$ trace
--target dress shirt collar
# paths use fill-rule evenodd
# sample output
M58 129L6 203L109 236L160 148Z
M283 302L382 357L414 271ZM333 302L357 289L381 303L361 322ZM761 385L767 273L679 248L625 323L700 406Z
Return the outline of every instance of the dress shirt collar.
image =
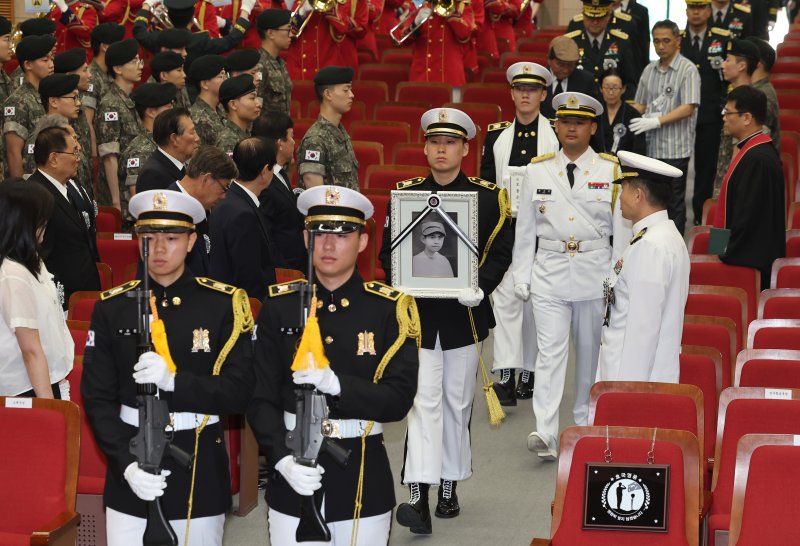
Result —
M69 200L68 195L67 188L66 184L60 182L42 170L38 170L43 176L55 186L64 197L68 202Z
M248 195L255 205L258 208L260 204L259 201L258 196L253 192L242 184L237 181L235 183Z
M763 130L759 130L751 134L740 141L735 145L740 149L751 139L758 135L763 133Z
M184 166L184 164L172 156L170 154L160 147L156 148L163 154L175 165L178 170L183 170Z
M558 157L562 168L565 168L568 163L572 163L576 164L579 171L588 170L593 163L595 158L595 153L590 146L584 153L574 161L572 161L564 154L563 149L559 150Z
M700 32L696 33L689 29L689 31L690 41L693 46L695 36L699 37L699 41L702 46L702 44L705 38L706 33L708 29L707 28L707 27Z
M667 210L660 210L649 215L632 225L632 232L635 237L642 229L647 228L661 222L669 219Z
M729 3L726 7L722 8L717 8L712 5L712 15L711 19L712 23L715 23L717 18L717 13L721 11L722 17L723 21L724 20L726 16L731 4Z

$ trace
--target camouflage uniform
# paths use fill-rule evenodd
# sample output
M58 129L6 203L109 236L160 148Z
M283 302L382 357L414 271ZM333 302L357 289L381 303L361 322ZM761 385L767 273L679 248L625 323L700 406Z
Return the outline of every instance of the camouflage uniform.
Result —
M259 64L262 75L261 84L259 90L259 95L263 100L262 108L265 113L282 112L290 116L291 104L291 95L293 88L293 84L287 70L285 61L280 57L274 58L263 48L259 50L260 55Z
M10 95L12 91L10 78L0 66L0 106L2 106ZM5 139L0 135L0 176L5 172ZM2 128L0 125L0 133L2 132Z
M224 126L223 121L224 118L220 116L219 111L211 108L202 98L198 97L189 109L190 115L195 125L195 129L201 140L201 145L214 145Z
M95 103L94 109L96 110L102 98L107 92L114 80L94 61L89 64L88 69L91 75L90 93L94 99Z
M99 165L98 188L96 199L98 204L108 206L112 204L111 197L106 180L105 170L103 166L103 158L111 154L119 155L130 143L135 137L144 131L143 127L136 111L134 101L118 85L112 84L106 94L101 100L95 116L95 129L98 152ZM126 205L122 203L122 198L125 188L121 185L120 190L121 203L124 212Z
M216 146L229 155L232 155L234 148L238 142L250 136L248 132L244 131L237 125L228 119L226 118L223 122L223 129L218 135L215 144Z
M24 74L22 70L21 66L18 65L16 69L11 73L10 78L10 89L12 93L14 91L20 87L24 79Z
M121 193L121 200L124 217L127 217L127 203L130 197L130 188L135 187L140 169L151 155L156 151L157 147L150 132L145 130L133 139L120 156L119 161L118 176L121 188L125 188L124 196Z
M77 136L82 152L81 159L78 165L77 180L91 197L94 195L94 185L92 165L92 149L91 136L89 122L82 107L78 117L72 124Z
M297 153L298 173L301 181L304 174L308 173L321 175L324 179L324 184L344 186L359 191L358 174L358 164L350 138L342 125L335 126L321 115L314 124L309 128L301 142Z
M178 91L175 98L173 102L173 107L178 108L190 109L191 103L188 92L186 86L184 88Z
M15 133L26 142L30 136L37 120L46 115L38 91L26 80L20 87L13 91L3 104L4 121L2 133L5 140L5 134L12 132ZM23 147L23 160L27 148Z

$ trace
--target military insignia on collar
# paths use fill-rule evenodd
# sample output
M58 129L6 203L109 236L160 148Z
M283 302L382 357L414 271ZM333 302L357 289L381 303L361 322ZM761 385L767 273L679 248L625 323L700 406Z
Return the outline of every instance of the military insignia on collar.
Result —
M358 347L356 353L357 356L366 355L364 354L372 355L376 355L374 340L374 332L364 331L358 333Z
M193 329L191 353L202 352L211 353L209 335L209 330L203 328Z
M156 210L166 210L168 202L167 194L162 192L157 192L153 197L153 208Z
M448 120L448 114L447 110L443 109L440 109L438 113L438 121L441 122L447 122Z
M339 189L331 186L326 187L325 200L325 205L331 205L335 206L339 204L340 197L340 193Z

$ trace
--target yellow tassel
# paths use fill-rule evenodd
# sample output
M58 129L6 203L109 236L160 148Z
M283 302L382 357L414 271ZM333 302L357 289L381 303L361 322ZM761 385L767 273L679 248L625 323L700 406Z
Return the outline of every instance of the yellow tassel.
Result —
M312 298L308 319L301 339L291 367L292 371L304 371L310 369L309 356L313 358L314 368L321 369L328 367L329 361L325 354L321 336L321 332L316 314L317 299L315 294Z
M501 406L494 390L483 360L473 316L472 309L468 308L468 313L472 330L475 346L478 353L479 361L479 365L481 372L489 417L489 422L491 426L499 426L507 415Z
M164 359L170 372L174 374L177 369L169 351L168 341L163 320L159 319L154 295L150 296L149 303L153 317L151 325L151 336L154 347L156 353Z

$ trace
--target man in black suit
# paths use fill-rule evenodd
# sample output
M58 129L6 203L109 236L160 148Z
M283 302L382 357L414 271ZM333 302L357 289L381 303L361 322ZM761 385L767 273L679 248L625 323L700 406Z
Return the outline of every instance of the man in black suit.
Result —
M272 184L276 156L275 144L271 140L255 137L251 137L241 141L234 147L232 158L239 172L238 179L231 184L229 194L217 207L209 222L211 240L214 251L211 255L210 277L246 290L249 296L262 300L266 297L268 286L276 283L275 266L271 250L272 245L266 224L259 210L259 195Z
M35 143L34 156L37 169L28 180L41 184L52 193L56 204L42 243L42 255L47 268L53 275L60 294L63 289L62 306L66 311L70 295L77 291L95 291L101 288L96 263L96 251L93 245L90 226L79 209L83 198L68 181L76 175L80 154L80 147L74 133L64 127L49 127L40 132Z
M185 164L197 150L201 140L195 131L194 124L187 109L181 108L173 108L163 112L155 118L153 126L153 139L158 147L147 160L139 173L136 183L136 192L157 189L166 189L173 183L183 178L186 171Z
M552 104L552 98L557 94L568 91L579 92L597 98L599 97L598 87L591 73L577 68L580 55L576 41L566 36L558 36L551 41L548 56L548 64L553 75L553 82L548 91L548 95L540 106L540 112L549 119L553 119L555 114Z
M280 267L306 271L308 266L308 259L303 237L304 217L296 207L297 196L291 189L288 169L294 157L295 142L293 138L293 122L287 114L279 112L273 112L268 115L262 115L253 123L252 135L262 137L275 143L276 149L276 163L273 173L273 183L262 192L260 198L260 211L265 219L270 237L274 244L276 267Z

